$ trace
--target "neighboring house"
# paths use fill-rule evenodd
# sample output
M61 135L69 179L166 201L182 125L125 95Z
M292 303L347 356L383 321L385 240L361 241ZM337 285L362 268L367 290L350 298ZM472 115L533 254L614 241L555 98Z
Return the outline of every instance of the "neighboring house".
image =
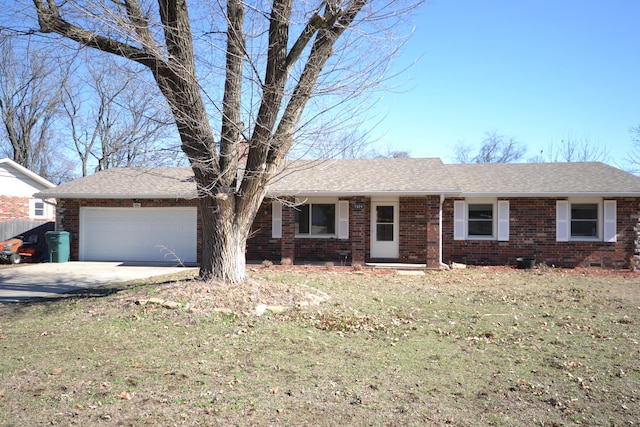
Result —
M13 161L3 157L0 161L0 223L11 221L25 221L29 220L46 221L52 221L55 216L55 208L43 198L33 197L34 193L51 189L56 186L52 183Z
M381 262L420 264L432 269L450 262L485 265L515 264L516 257L535 255L540 262L563 267L590 266L629 268L638 266L635 227L640 228L640 178L602 163L552 163L445 165L438 159L412 159L313 160L290 162L283 173L275 179L255 219L252 236L247 245L247 259L251 261L290 259L295 262L330 261L347 264ZM38 197L58 198L57 229L72 232L72 260L156 261L179 258L186 262L197 262L200 243L197 195L191 170L187 168L161 168L157 169L112 169L41 192Z

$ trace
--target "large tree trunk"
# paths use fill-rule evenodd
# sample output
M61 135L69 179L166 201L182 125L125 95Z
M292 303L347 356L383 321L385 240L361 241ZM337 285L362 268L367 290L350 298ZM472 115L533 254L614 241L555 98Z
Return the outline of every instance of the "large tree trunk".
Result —
M201 245L200 278L204 280L219 280L229 283L238 283L246 280L246 258L245 253L247 241L255 215L264 197L264 190L260 195L256 195L250 199L239 199L235 194L202 195L199 200L199 205L201 224Z
M248 232L245 226L239 226L228 199L220 203L214 197L200 197L199 204L202 228L201 235L202 240L201 244L200 277L205 280L216 279L231 283L243 282L246 278L245 263L245 251Z

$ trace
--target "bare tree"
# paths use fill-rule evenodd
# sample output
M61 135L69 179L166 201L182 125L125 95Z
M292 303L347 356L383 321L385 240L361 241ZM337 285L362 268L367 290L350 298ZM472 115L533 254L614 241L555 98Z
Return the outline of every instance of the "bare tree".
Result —
M406 5L400 0L381 1L365 0L323 0L314 5L306 1L280 0L249 2L232 0L187 6L186 0L120 0L71 0L59 4L52 0L33 0L40 32L56 34L85 46L126 58L144 67L150 72L171 110L181 139L181 147L193 169L200 196L199 205L203 228L200 276L204 279L216 278L228 282L240 282L246 280L245 263L246 241L255 215L283 159L293 144L303 118L322 115L320 104L308 102L323 94L333 105L343 105L366 89L386 71L389 55L363 54L363 49L398 43L389 35L402 28L402 19L415 3ZM239 174L239 143L245 143L249 146L243 173ZM206 77L213 77L212 86L219 88L204 93ZM219 135L213 132L209 112L220 127ZM213 57L209 65L199 61Z
M474 150L473 146L467 145L460 143L454 147L456 163L507 163L516 162L522 159L526 151L525 147L513 137L508 137L498 134L496 130L485 133L485 137L476 155L473 154Z
M606 146L592 142L588 136L580 137L569 135L558 143L552 142L549 144L547 150L543 150L536 156L530 159L529 162L590 162L594 161L607 162L610 156L609 150Z
M626 160L628 165L627 169L631 172L636 174L640 173L640 124L630 129L631 136L632 142L632 149L628 153L625 160Z
M0 114L3 128L0 132L6 138L0 138L3 153L21 165L55 182L69 178L70 166L61 152L53 156L54 144L54 124L59 115L61 102L61 83L64 79L55 66L52 58L46 51L15 43L13 39L6 36L0 36ZM55 158L62 160L56 163L51 159ZM4 145L5 140L8 145Z
M168 127L171 122L165 113L164 104L158 104L150 93L155 88L137 84L136 80L128 78L113 79L108 76L115 74L115 70L110 70L110 64L93 61L85 75L89 80L84 84L77 81L73 84L69 82L63 86L64 94L64 110L66 114L71 139L81 164L82 177L89 173L89 165L95 165L95 171L116 167L145 166L158 166L175 163L175 154L162 142L166 139Z

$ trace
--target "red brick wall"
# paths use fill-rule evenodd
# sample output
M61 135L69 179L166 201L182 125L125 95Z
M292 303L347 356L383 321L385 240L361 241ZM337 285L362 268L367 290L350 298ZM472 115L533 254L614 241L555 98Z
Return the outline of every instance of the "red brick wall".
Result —
M293 261L333 262L337 264L351 263L354 251L356 252L358 262L362 263L364 258L364 230L363 223L366 219L364 213L366 208L354 210L354 199L350 199L350 222L349 227L350 239L322 238L295 238L295 208L291 206L282 206L282 238L275 239L271 237L272 211L272 203L269 198L262 204L254 221L250 238L247 243L247 261L259 261L268 260L279 263L283 258L289 258Z
M440 228L440 196L431 196L426 199L427 207L427 232L426 263L428 268L440 268L440 245L441 241Z
M272 222L272 205L271 200L265 200L258 211L252 227L249 239L247 243L247 260L254 261L260 261L269 260L275 262L280 261L282 254L282 250L280 240L272 238L271 228ZM283 217L285 208L287 207L283 207Z
M617 198L617 226L618 238L616 243L598 242L556 242L556 199L548 198L533 199L529 198L510 198L510 232L509 241L453 241L453 200L447 198L443 207L443 239L444 243L443 260L469 264L488 265L514 265L516 257L535 254L538 262L563 267L571 267L597 265L614 268L629 268L634 251L634 231L640 206L638 199L628 198Z
M29 203L29 197L5 196L0 196L0 222L15 220L30 220Z
M136 200L128 199L58 199L56 219L56 226L57 230L68 231L72 233L70 253L71 260L78 260L79 256L79 223L80 217L79 213L81 207L132 207L134 203L140 203L140 207L174 207L195 206L199 205L197 199L193 200L145 199ZM200 216L198 213L197 220L197 234L198 238L197 247L197 259L200 260L201 237Z
M360 197L350 198L349 211L349 238L351 242L351 264L364 264L366 260L370 245L370 218L371 202L369 198Z
M269 260L277 262L283 257L291 258L297 262L321 262L330 261L339 264L363 263L372 261L385 262L428 263L430 267L437 267L439 263L439 234L438 230L439 196L401 198L399 205L400 222L399 226L400 244L400 257L396 259L373 259L369 257L370 244L371 199L366 197L341 198L349 201L349 239L321 238L294 238L294 208L283 206L283 239L271 239L271 200L266 201L260 209L255 219L251 237L247 244L247 259L253 261Z
M428 213L426 199L422 197L413 197L409 198L401 198L399 205L399 254L401 262L410 263L425 263L427 254L427 235Z
M635 249L634 238L640 210L640 199L628 198L617 198L618 243L594 242L556 242L556 198L514 198L510 200L510 240L506 242L490 241L453 241L453 199L446 199L443 206L443 260L471 264L502 265L515 264L515 257L536 254L538 261L553 265L567 267L583 266L596 263L606 267L629 268ZM329 261L348 264L375 261L370 258L370 199L365 197L346 198L350 202L349 239L294 239L294 208L283 206L283 239L271 238L271 200L265 201L258 212L247 247L247 261L270 260L278 263L284 256L296 261ZM400 259L384 261L426 263L429 268L437 268L439 259L439 196L400 198ZM71 241L71 259L78 259L79 207L131 207L134 200L90 199L67 199L58 201L57 222L58 229L72 232L75 237ZM197 200L144 200L140 201L142 207L164 207L197 206ZM198 214L198 258L200 258L201 237L200 218Z

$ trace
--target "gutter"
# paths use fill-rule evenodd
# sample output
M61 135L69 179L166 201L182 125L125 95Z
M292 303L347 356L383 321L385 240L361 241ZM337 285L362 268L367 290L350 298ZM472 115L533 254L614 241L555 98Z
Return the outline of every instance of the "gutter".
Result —
M458 196L461 194L459 190L399 190L367 191L357 190L335 191L271 191L270 189L265 197L273 198L284 197L304 197L308 198L321 197L351 197L355 196L368 197L393 196L398 197L422 197L426 196L447 194L453 196Z
M198 198L198 196L191 194L160 194L162 193L152 194L147 193L143 194L104 194L70 193L56 193L42 192L34 194L34 197L41 198L70 199L117 199L121 200L128 199L184 199L189 200Z
M614 192L601 191L603 192L549 192L521 193L506 192L502 193L496 192L467 192L459 193L457 197L474 197L478 198L483 197L508 198L534 198L538 197L553 198L582 197L640 197L640 191L617 192L613 191Z

